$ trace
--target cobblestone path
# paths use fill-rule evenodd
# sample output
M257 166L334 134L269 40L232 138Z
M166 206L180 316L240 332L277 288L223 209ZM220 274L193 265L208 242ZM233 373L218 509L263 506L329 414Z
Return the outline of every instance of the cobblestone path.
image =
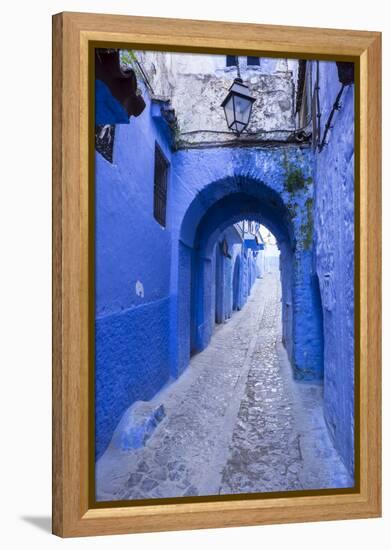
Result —
M296 490L351 486L352 482L329 439L322 412L322 385L293 382L290 366L281 342L280 286L278 276L270 274L255 283L247 304L226 323L218 326L208 348L192 358L189 367L181 377L158 394L153 401L164 406L166 415L144 447L129 451L120 450L111 445L96 465L97 500L116 500Z

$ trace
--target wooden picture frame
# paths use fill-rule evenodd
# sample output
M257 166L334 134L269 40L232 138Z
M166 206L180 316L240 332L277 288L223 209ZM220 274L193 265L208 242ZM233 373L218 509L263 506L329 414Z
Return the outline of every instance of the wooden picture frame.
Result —
M63 537L238 526L311 521L378 517L381 513L381 250L381 34L376 32L289 27L75 13L61 13L53 17L53 533ZM89 392L91 331L89 327L91 285L89 266L92 247L89 235L91 229L89 173L89 118L91 111L89 100L89 46L90 42L135 45L148 49L251 54L257 52L301 58L353 60L359 77L358 84L359 134L356 138L356 149L359 153L356 174L359 182L356 283L359 299L357 310L360 339L357 345L356 364L360 379L357 411L359 426L359 485L354 492L265 498L239 498L220 501L185 502L109 508L90 506L89 495L91 476L89 465L90 396Z

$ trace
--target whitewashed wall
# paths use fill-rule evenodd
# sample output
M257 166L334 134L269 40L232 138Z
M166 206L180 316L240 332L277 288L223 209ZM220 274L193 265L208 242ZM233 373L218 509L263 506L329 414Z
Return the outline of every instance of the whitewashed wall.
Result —
M226 67L226 56L218 55L153 52L135 52L137 58L144 70L153 91L153 95L161 99L169 100L177 118L176 142L179 147L212 144L224 144L228 142L242 140L265 141L286 140L295 128L294 114L295 82L298 62L294 60L261 58L260 65L247 67L246 57L239 58L241 76L256 100L248 129L251 135L244 135L238 139L228 130L223 109L221 104L237 74L236 67Z

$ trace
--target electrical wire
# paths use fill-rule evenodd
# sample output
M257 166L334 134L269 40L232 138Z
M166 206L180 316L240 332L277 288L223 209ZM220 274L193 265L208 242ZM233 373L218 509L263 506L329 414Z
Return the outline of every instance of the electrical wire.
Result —
M241 135L256 136L262 134L274 134L279 133L298 134L304 132L308 129L308 125L298 129L282 129L264 130L250 131L244 130ZM184 132L181 132L181 135L187 135L201 133L223 134L228 135L234 135L233 131L225 131L206 129L199 129L197 130L188 131Z

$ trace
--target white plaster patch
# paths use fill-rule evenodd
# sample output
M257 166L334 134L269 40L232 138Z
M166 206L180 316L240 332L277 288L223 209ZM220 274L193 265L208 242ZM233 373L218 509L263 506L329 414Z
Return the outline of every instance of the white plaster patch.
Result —
M206 143L222 143L232 141L232 135L228 132L224 111L221 106L236 75L236 67L226 67L226 56L212 56L188 54L170 54L159 52L137 52L137 56L154 90L156 96L169 100L177 118L176 142L181 147ZM289 68L286 59L275 60L271 66L269 60L261 59L262 67L247 66L246 56L240 56L239 61L242 78L249 87L249 91L257 100L253 107L248 131L253 132L273 132L262 136L264 140L275 139L288 139L285 130L295 130L295 115L292 102L294 87L294 79L292 67ZM299 64L295 61L294 68ZM278 135L279 130L285 131Z
M135 287L135 290L138 297L144 298L144 287L141 281L137 280Z

